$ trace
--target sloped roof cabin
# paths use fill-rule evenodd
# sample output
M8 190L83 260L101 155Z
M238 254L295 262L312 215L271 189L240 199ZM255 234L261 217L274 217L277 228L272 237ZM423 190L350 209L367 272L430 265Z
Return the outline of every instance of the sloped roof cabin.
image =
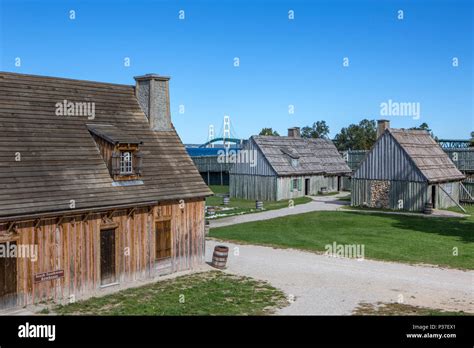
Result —
M315 195L322 191L327 192L332 192L340 190L342 176L349 174L351 171L331 141L326 139L307 139L300 136L299 128L289 128L288 136L252 136L242 151L243 155L235 157L235 163L230 172L230 193L232 197L260 200L278 200L295 198L307 195Z
M153 74L136 77L136 85L125 85L0 72L0 252L24 244L37 254L14 259L0 258L0 308L53 299L60 301L93 294L105 286L118 286L137 279L150 278L163 274L193 267L204 261L204 198L211 194L189 157L171 122L169 98L169 78Z
M464 177L447 155L427 131L389 128L389 122L381 119L378 124L378 138L372 149L367 153L352 177L352 205L415 211L423 211L427 204L435 208L445 208L457 205L459 201L460 182Z

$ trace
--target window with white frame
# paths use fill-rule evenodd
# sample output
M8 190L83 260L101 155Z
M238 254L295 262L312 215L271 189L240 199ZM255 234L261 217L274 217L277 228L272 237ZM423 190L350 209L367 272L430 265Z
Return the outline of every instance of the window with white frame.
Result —
M121 175L126 174L132 174L133 172L132 157L133 159L132 152L128 151L122 151L120 155L120 173Z

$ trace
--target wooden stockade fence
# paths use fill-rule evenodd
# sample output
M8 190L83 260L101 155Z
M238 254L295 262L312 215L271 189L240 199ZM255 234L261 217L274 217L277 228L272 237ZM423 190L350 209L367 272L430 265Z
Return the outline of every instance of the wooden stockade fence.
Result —
M472 179L467 179L461 183L460 190L460 202L463 204L474 204L474 179L470 178Z

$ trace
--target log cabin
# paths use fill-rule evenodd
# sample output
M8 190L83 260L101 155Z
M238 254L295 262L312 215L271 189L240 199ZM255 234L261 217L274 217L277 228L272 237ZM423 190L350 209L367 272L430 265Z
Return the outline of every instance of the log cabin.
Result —
M331 140L327 139L308 139L301 137L299 127L288 128L288 136L252 136L240 152L247 155L238 157L251 160L240 160L231 167L229 188L231 197L253 200L272 201L291 199L308 195L315 195L321 192L336 192L342 190L342 177L351 173L349 168Z
M459 205L461 182L465 177L438 144L426 130L401 129L391 128L388 120L378 120L377 139L373 147L364 157L352 176L351 181L351 205L367 207L420 212L434 208L447 208Z
M98 294L106 288L122 286L140 280L154 279L164 274L191 269L204 262L204 215L205 197L211 194L187 153L171 121L169 94L169 77L152 74L135 77L135 85L125 85L0 72L0 308L31 305L42 301L68 302Z

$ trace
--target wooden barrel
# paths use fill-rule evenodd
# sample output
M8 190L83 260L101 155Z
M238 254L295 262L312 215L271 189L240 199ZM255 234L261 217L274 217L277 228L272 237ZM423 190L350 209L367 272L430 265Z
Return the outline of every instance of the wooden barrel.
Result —
M263 201L261 201L257 200L256 203L256 209L259 210L263 210Z
M229 205L230 199L230 197L228 196L224 196L223 199L223 205Z
M212 260L212 265L217 268L221 269L225 268L228 256L228 252L229 248L225 246L219 245L215 246L213 255Z
M423 213L426 214L432 214L433 210L432 205L431 203L426 203L424 207Z

